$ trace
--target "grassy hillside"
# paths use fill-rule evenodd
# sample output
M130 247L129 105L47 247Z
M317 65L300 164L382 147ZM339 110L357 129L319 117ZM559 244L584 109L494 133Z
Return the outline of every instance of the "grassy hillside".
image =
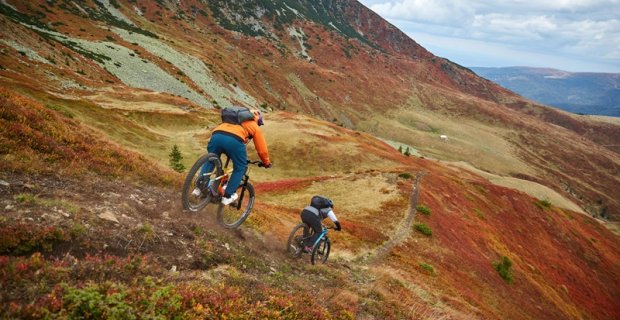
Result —
M356 1L302 1L287 5L265 1L256 2L218 1L218 5L201 1L140 1L84 2L77 5L39 0L27 2L8 0L0 3L0 82L6 87L26 91L45 104L64 108L91 128L104 132L113 141L163 164L173 145L177 144L185 156L186 165L204 149L209 127L215 124L215 114L203 110L238 104L274 111L306 115L414 148L424 157L450 161L463 161L489 173L544 185L592 215L618 221L620 213L620 202L614 196L620 189L618 148L620 133L618 125L569 114L533 103L477 76L470 70L433 55L403 33ZM351 161L337 161L338 170L350 170ZM304 165L315 170L319 167L307 158ZM449 135L449 143L440 143L439 134ZM300 170L292 175L304 175L306 171Z
M216 224L211 207L197 214L182 211L177 176L167 169L166 146L178 142L188 164L206 141L205 127L214 124L216 113L179 108L169 101L149 110L145 101L130 104L87 108L74 101L59 102L53 111L24 95L3 90L2 123L21 129L1 131L4 165L1 172L0 206L5 209L0 220L0 276L1 317L166 318L204 319L209 317L314 319L569 318L610 319L619 318L620 254L617 237L598 221L512 189L496 186L478 174L430 159L407 157L373 136L300 115L284 112L268 113L264 127L275 166L269 170L255 169L250 173L257 192L257 203L250 218L237 231L224 230ZM299 212L315 193L333 197L343 232L330 231L333 252L326 265L311 266L307 257L294 261L285 255L284 244L291 229L299 220ZM25 164L48 159L55 157L48 169L30 170ZM417 187L419 197L414 204L410 200L415 187L411 176L425 172ZM110 158L102 156L108 148L123 156ZM146 145L135 144L135 136L142 136ZM182 120L189 113L200 121ZM78 162L71 150L81 150ZM381 259L368 259L385 250ZM411 213L415 214L411 225L406 222ZM47 174L55 168L61 174Z
M26 173L65 176L87 176L91 173L116 178L140 179L145 181L172 184L178 177L170 172L163 173L153 167L154 163L140 154L129 152L123 147L108 140L107 136L84 127L71 110L56 104L43 104L1 87L0 92L0 146L1 168L4 173L14 171ZM120 124L117 128L123 128Z

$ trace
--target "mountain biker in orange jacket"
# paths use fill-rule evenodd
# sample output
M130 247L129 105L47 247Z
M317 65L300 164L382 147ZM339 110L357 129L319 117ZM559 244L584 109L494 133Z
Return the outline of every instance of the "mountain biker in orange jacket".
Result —
M311 252L316 241L319 235L322 231L322 225L321 221L326 218L329 217L335 225L335 231L341 231L341 225L333 211L333 200L318 195L314 195L311 200L310 205L304 208L301 213L301 217L302 221L314 230L314 235L304 243L304 251ZM308 235L304 234L304 238Z
M236 190L240 184L247 167L247 155L246 144L252 139L256 150L264 168L271 168L272 164L269 158L268 150L264 135L259 127L263 125L263 117L259 110L251 110L254 115L254 119L245 121L240 124L222 123L215 128L207 147L208 152L216 154L220 157L222 153L226 153L233 163L233 170L228 182L222 202L223 204L227 205L235 201L238 197ZM211 171L211 163L207 162L201 170L201 174Z

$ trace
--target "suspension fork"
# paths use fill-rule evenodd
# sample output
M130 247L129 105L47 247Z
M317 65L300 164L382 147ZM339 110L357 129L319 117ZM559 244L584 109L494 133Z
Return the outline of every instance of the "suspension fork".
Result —
M245 196L245 192L247 189L247 185L249 180L249 176L247 173L247 168L246 171L242 180L241 187L242 187L240 193L239 198L237 202L236 209L239 210L242 204L243 200L243 199Z

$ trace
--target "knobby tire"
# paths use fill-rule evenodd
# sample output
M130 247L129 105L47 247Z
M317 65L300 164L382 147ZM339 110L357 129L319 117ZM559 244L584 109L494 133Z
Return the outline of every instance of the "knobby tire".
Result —
M320 241L314 248L312 252L311 261L313 265L318 262L325 263L327 260L329 256L331 246L330 241L326 238L324 238L320 240Z
M253 207L255 196L255 191L251 183L248 182L245 186L241 184L236 191L240 198L234 203L230 205L226 205L220 204L217 213L217 218L219 223L226 228L233 229L238 228L249 216ZM241 201L241 206L237 209L237 202Z
M303 248L303 244L300 242L304 239L304 234L310 234L309 227L305 223L301 223L295 226L289 236L287 243L287 251L290 256L294 258L299 258L302 254Z
M223 173L221 162L218 156L209 152L208 154L202 155L194 164L190 169L185 179L182 191L182 202L184 209L194 212L200 211L212 201L212 195L206 187L202 191L205 196L196 197L192 193L196 187L196 182L200 175L200 171L203 165L208 162L213 163L215 169L213 173L214 176L221 176ZM217 185L213 187L217 188Z

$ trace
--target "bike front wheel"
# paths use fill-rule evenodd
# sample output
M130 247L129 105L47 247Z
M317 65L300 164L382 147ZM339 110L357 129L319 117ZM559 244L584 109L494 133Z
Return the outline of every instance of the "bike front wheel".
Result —
M298 258L301 256L304 246L303 241L305 236L309 236L309 227L305 223L301 223L293 228L293 229L289 236L287 243L287 251L290 256L294 258Z
M232 229L238 228L247 218L250 214L255 200L255 192L253 186L249 182L245 185L240 185L236 191L238 195L238 200L229 205L220 204L217 214L217 218L221 225L227 228Z
M323 238L314 248L312 252L311 261L312 265L319 262L324 263L327 261L330 251L331 244L330 243L328 239L324 238Z
M182 202L184 209L194 212L196 212L204 208L212 199L215 196L212 190L217 190L219 182L214 179L222 175L222 168L220 158L215 154L209 153L200 157L190 169L184 183L182 191ZM211 171L201 175L201 169L205 164L210 164ZM211 181L212 185L208 186Z

